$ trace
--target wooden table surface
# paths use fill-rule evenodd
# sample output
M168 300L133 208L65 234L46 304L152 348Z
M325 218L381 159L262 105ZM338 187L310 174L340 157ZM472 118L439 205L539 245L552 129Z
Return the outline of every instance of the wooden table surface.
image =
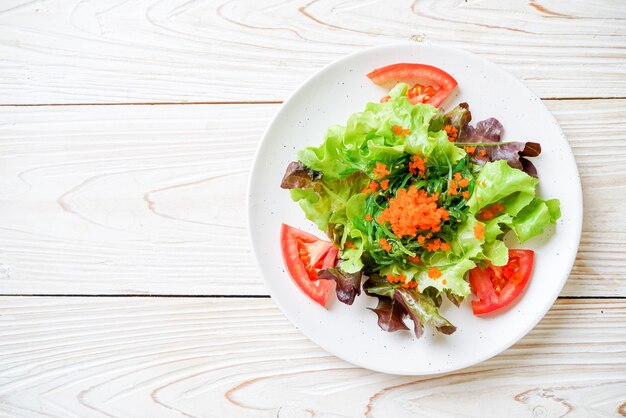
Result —
M441 0L437 1L278 0L154 1L0 0L0 416L5 417L481 417L626 417L626 3L618 0L560 1ZM470 369L432 377L398 377L359 369L319 349L288 322L268 296L252 257L244 212L247 177L261 133L286 96L307 77L331 61L362 48L405 40L434 42L465 49L490 59L517 76L541 97L560 122L575 153L583 184L585 212L582 240L575 266L558 302L531 333L503 354Z

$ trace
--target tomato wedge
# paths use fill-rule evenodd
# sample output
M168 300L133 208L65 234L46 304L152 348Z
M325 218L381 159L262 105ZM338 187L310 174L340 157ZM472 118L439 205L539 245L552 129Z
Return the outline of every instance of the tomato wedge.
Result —
M407 95L413 104L420 103L427 103L438 107L459 83L448 73L436 67L424 64L408 63L399 63L383 67L370 72L367 76L376 84L380 85L385 84L391 81L419 81L420 83L413 86L409 91ZM432 88L427 95L413 90L420 88L424 89L428 87Z
M325 306L334 286L334 281L317 279L317 273L320 269L334 266L338 251L331 242L322 240L313 235L282 223L281 230L281 246L284 262L293 281L305 294L320 305Z
M526 286L529 280L533 269L534 257L534 252L531 250L509 250L509 260L507 265L501 267L490 265L486 269L475 268L470 271L470 284L472 291L480 299L472 301L472 307L475 315L480 315L489 313L505 307L512 303L516 299Z

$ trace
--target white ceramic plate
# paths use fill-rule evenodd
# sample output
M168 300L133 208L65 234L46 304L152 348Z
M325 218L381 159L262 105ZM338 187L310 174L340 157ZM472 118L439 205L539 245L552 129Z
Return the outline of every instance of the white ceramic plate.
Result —
M580 239L582 220L582 197L579 176L572 152L557 122L540 100L518 80L489 61L463 51L426 44L401 44L373 48L342 58L321 70L307 81L285 102L268 127L258 150L252 171L248 199L249 225L254 251L263 277L273 299L298 329L314 342L340 358L368 369L395 374L416 375L448 372L479 363L505 350L529 332L552 306L567 278L573 264ZM426 326L424 336L417 340L410 331L385 332L378 328L376 315L365 308L376 306L376 299L362 294L351 307L335 301L327 310L308 299L295 285L285 271L280 249L279 234L281 222L325 237L305 216L299 207L279 185L287 164L296 159L296 151L304 147L320 145L327 126L345 123L349 115L363 109L366 102L376 101L387 92L371 82L365 75L373 69L399 62L415 62L433 65L443 69L455 77L459 84L456 94L441 104L446 110L463 101L469 102L474 122L494 116L505 126L504 140L530 140L540 142L543 150L540 157L533 159L541 180L539 190L540 196L561 199L562 215L555 230L524 245L536 251L534 274L524 294L513 307L497 315L482 317L473 316L468 300L458 309L445 300L440 312L458 327L454 334L445 336Z

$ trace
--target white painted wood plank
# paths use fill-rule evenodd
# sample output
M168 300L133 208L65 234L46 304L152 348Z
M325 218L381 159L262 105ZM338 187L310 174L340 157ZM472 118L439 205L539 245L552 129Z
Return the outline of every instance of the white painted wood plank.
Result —
M263 293L248 242L245 217L245 203L247 177L262 128L275 110L275 106L75 106L69 107L24 107L7 109L0 116L1 136L0 225L0 287L2 293L234 293Z
M109 2L105 1L53 0L48 1L12 0L0 4L0 104L31 103L178 102L282 100L308 76L335 59L366 47L413 39L420 39L466 49L491 59L522 79L542 97L626 97L626 3L612 0L518 2L445 0L414 1L410 0L389 1L277 0L214 1L204 2L181 0L162 2L151 0Z
M357 368L326 353L304 337L282 316L270 299L68 298L4 297L0 299L0 415L15 417L46 416L50 417L99 416L128 417L364 417L458 417L459 411L466 417L486 418L507 416L534 417L612 417L626 414L626 300L560 300L535 330L506 352L480 365L454 373L430 377L394 377Z
M3 107L0 118L0 294L266 294L252 257L247 235L244 203L250 165L262 131L278 105L171 105L162 106L95 106ZM585 200L585 224L579 257L563 295L626 296L626 224L618 220L626 218L626 100L548 101L574 147L583 181Z

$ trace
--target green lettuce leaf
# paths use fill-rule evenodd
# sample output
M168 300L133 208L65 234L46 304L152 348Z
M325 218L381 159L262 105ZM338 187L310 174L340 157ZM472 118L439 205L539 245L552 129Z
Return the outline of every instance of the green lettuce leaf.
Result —
M352 225L347 215L347 207L350 206L351 213L365 213L364 199L360 198L361 192L369 183L369 179L363 173L357 172L342 179L336 180L328 180L324 178L315 182L312 188L302 189L291 189L290 193L293 200L299 203L307 218L312 221L323 231L327 231L330 224L340 224L346 226ZM358 205L363 205L361 209Z
M364 111L353 114L348 120L345 127L333 126L327 130L323 143L318 147L308 147L298 152L298 160L311 170L321 172L327 180L337 179L357 171L371 173L377 162L390 166L405 153L414 154L418 152L431 155L435 160L456 162L465 155L465 151L447 140L447 134L442 131L444 116L436 107L426 104L412 105L406 96L407 84L399 83L390 93L391 99L385 103L368 103ZM395 135L392 126L399 126L410 131L408 135Z
M561 215L559 201L555 199L547 201L535 197L535 190L538 180L518 169L512 168L503 160L485 164L477 177L477 187L468 201L468 206L473 214L477 214L482 208L495 203L502 204L505 208L504 213L491 220L485 222L485 241L492 242L503 234L502 226L507 226L513 230L520 242L524 242L543 233L549 224L554 224Z
M482 247L482 253L477 257L489 261L495 266L505 266L508 262L508 249L503 241L498 240L493 241L485 243Z
M440 292L449 291L464 298L470 294L470 289L469 284L465 279L466 273L477 265L476 263L466 258L452 263L444 264L442 259L439 264L427 264L425 261L423 266L408 265L404 266L395 264L382 268L380 272L384 278L388 273L395 276L404 275L409 280L415 280L418 284L419 289L425 289L431 286ZM428 276L428 271L431 267L436 267L441 273L441 277L437 279L433 279ZM444 280L446 284L443 284Z
M477 186L472 195L468 201L468 206L472 214L476 214L484 207L510 197L515 199L515 209L518 211L522 209L518 206L524 207L523 202L530 203L535 195L535 186L539 181L520 170L511 168L505 160L499 160L494 162L486 163L480 172L476 180ZM506 212L514 216L517 213L512 213ZM508 208L507 204L503 205Z
M511 227L517 236L520 242L524 242L536 236L541 235L550 224L554 224L560 216L560 212L559 201L555 199L547 201L536 198L530 204L520 211L510 224Z

